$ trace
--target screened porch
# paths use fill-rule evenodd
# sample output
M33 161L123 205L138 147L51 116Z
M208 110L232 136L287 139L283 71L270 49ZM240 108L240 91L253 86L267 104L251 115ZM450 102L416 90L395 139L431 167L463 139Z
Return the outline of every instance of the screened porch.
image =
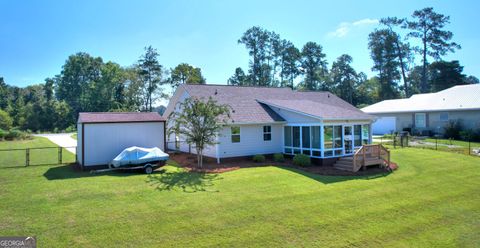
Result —
M339 157L344 156L350 156L354 154L356 149L360 148L364 144L371 144L371 132L369 124L334 124L336 125L322 124L315 125L309 124L289 124L284 127L284 154L304 154L312 157L319 158Z

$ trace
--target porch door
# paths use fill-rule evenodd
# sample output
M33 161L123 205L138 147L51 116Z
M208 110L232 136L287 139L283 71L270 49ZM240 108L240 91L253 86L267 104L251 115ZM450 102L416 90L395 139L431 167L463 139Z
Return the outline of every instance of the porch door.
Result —
M353 132L353 126L349 125L351 126L344 126L344 147L345 155L352 155L354 152L354 144L353 139L354 141Z

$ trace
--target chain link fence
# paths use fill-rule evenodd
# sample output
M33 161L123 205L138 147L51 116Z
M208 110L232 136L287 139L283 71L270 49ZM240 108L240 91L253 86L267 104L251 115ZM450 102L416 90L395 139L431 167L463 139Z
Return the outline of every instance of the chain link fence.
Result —
M407 133L399 133L390 135L378 136L374 137L373 141L380 144L389 146L395 149L397 148L410 147L426 149L438 150L469 155L478 156L480 157L480 143L476 142L468 141L464 141L449 139L445 139L438 136L426 137L428 136L413 136Z
M28 166L45 165L54 165L72 163L76 162L75 155L68 151L67 149L71 149L76 147L36 147L34 148L4 149L0 149L0 168L24 167Z

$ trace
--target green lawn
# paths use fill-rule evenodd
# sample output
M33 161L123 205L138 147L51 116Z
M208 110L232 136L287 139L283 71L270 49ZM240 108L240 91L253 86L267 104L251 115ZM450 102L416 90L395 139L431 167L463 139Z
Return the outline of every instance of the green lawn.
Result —
M72 138L76 140L77 138L77 133L75 133L71 135Z
M295 170L277 167L248 168L221 174L209 174L187 173L170 164L165 173L152 175L116 173L100 175L74 172L67 166L40 166L0 169L0 236L27 235L36 235L40 247L114 247L123 246L146 247L168 246L173 247L189 246L244 247L248 246L269 247L282 246L291 247L306 246L329 247L480 247L480 159L475 157L424 149L405 148L392 151L392 159L400 165L400 169L390 175L370 177L339 177L319 176Z

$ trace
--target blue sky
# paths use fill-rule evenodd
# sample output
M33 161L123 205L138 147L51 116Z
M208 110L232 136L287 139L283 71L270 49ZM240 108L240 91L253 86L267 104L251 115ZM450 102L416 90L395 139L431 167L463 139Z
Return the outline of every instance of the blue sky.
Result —
M151 45L159 51L161 64L170 69L183 61L200 67L208 83L225 83L238 66L247 68L249 58L246 49L236 41L250 27L257 25L276 32L299 47L308 41L315 41L323 46L330 66L335 58L345 53L353 56L355 69L373 77L372 64L367 46L368 33L377 27L376 20L386 16L408 17L415 10L432 5L437 12L451 16L451 24L446 27L454 33L454 41L462 45L462 50L445 57L446 61L456 59L464 66L464 73L480 77L480 66L479 55L480 33L476 21L480 4L475 1L407 1L386 1L305 1L301 0L289 1L206 1L32 1L0 0L0 74L8 84L22 86L43 82L45 78L57 75L68 56L81 51L127 66L136 62L146 46Z

